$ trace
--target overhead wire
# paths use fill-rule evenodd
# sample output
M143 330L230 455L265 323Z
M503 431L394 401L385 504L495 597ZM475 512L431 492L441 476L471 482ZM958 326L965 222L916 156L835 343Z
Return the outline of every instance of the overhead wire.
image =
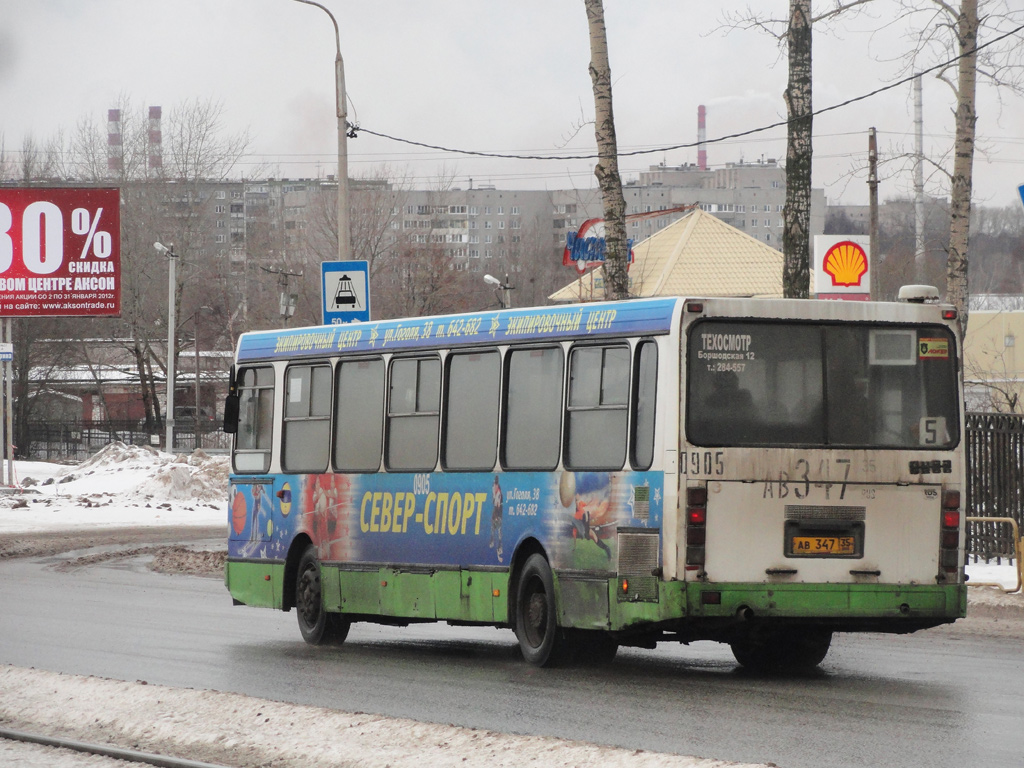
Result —
M447 147L395 136L365 128L355 124L349 124L350 131L355 135L361 132L391 141L447 153L498 159L537 160L591 160L600 158L598 154L560 155L531 155L491 152ZM1024 31L1024 24L1011 30L946 61L866 93L811 112L810 118L843 108L904 85L920 77L946 68L965 57ZM782 120L760 127L701 141L682 143L617 153L619 158L692 148L702 145L719 143L752 135L777 128L788 126L790 122L807 116Z

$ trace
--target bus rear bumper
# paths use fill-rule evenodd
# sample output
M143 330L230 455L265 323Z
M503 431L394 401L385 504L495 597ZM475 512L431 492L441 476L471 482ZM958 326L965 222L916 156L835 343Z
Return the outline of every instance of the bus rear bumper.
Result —
M827 624L838 630L858 630L905 632L951 622L966 615L966 585L822 584L687 584L687 607L689 617L796 620Z

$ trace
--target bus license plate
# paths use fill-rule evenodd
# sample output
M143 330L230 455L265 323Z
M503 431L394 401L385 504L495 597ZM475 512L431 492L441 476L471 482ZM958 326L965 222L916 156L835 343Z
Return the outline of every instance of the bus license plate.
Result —
M793 556L808 555L812 556L831 555L852 555L856 553L855 538L851 536L792 536L790 552Z

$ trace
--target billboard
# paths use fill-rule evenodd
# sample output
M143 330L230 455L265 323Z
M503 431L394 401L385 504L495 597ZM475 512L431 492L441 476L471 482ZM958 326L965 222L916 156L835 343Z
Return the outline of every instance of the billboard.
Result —
M868 300L870 294L870 267L868 238L864 236L848 235L814 236L814 288L818 299Z
M563 266L575 266L579 273L583 274L587 268L598 263L603 263L607 246L605 236L605 223L603 219L595 218L584 221L577 232L568 232L566 238L566 245L563 252ZM627 239L628 255L628 265L634 262L633 239Z
M0 317L57 316L120 316L120 191L115 188L32 188L0 188Z

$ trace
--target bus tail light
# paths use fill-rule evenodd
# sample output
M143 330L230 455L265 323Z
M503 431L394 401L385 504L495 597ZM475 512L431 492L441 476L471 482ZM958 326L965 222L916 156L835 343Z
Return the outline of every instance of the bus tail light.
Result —
M703 571L705 560L707 487L703 486L687 487L686 496L687 507L686 512L687 525L685 570L690 571Z
M961 500L960 490L945 490L942 494L942 502L939 561L940 567L940 578L947 578L951 575L957 574L959 566L959 547L961 516L960 506Z

